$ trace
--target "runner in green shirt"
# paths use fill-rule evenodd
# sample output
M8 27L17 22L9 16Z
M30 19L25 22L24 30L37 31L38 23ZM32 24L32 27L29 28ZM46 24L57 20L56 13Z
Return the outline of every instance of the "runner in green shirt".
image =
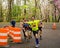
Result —
M38 29L39 31L38 26L38 22L39 24L40 20L35 20L34 16L33 18L32 16L32 21L30 21L27 23L31 25L30 26L32 29L32 31L34 35L36 43L36 47L39 47L39 43L38 36Z
M38 24L41 22L39 21L44 21L48 18L45 18L41 20L35 20L35 18L36 17L32 16L32 21L27 22L29 25L30 23L30 26L34 35L36 44L36 48L40 47L39 46L38 34L39 29L38 26L39 28Z

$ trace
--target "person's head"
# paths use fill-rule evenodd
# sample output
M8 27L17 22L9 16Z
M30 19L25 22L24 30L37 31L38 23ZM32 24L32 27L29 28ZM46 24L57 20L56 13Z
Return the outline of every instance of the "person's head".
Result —
M23 18L23 23L27 22L27 19L25 18Z
M31 19L34 20L35 18L33 15Z
M23 18L23 20L26 20L26 18Z

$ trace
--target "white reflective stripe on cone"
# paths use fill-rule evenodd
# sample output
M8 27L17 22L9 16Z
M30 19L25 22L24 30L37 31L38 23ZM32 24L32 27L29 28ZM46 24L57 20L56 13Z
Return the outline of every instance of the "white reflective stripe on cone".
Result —
M7 36L9 34L7 33L0 33L0 36Z
M0 42L7 42L9 40L5 39L0 39Z
M21 37L14 37L14 39L21 39Z
M7 32L8 34L10 33L8 32Z
M21 32L12 32L15 34L21 34Z
M8 30L11 32L12 32L12 30Z

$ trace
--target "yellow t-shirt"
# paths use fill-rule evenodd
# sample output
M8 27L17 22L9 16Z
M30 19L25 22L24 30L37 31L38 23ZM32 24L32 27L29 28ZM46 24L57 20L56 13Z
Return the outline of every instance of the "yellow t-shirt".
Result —
M35 21L30 21L29 20L28 25L29 23L32 29L32 31L37 31L38 29L38 25L40 21L41 20L33 20Z

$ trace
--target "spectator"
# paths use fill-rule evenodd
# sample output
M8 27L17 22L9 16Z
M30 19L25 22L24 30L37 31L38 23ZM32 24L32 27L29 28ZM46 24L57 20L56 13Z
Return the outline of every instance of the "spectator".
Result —
M11 23L12 27L15 27L16 21L12 19L10 23Z

